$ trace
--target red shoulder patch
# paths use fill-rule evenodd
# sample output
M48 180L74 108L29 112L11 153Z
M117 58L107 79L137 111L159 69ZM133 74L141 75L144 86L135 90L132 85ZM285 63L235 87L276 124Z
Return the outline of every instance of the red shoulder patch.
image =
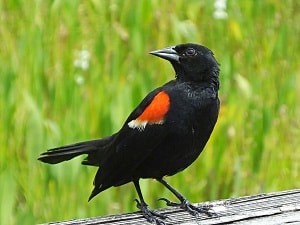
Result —
M168 95L166 92L162 91L155 96L150 104L146 107L144 111L137 119L137 120L142 121L146 121L150 123L156 123L163 120L165 115L169 109L170 104L170 100Z
M169 96L166 92L162 91L155 96L150 104L146 107L144 111L139 117L134 120L133 120L128 123L129 127L133 128L137 128L143 130L148 123L151 124L162 124L164 121L165 116L169 109L170 105L170 100Z

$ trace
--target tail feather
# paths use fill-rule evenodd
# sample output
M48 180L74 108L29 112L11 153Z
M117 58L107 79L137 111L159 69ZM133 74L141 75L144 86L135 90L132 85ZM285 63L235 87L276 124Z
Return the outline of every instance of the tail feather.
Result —
M82 164L87 165L91 165L98 166L101 162L101 158L103 158L104 153L108 148L109 147L112 140L113 136L110 136L105 138L83 142L78 143L64 146L51 149L41 154L38 160L43 161L41 162L52 164L56 164L61 162L66 161L83 154L88 154L87 158L82 162Z

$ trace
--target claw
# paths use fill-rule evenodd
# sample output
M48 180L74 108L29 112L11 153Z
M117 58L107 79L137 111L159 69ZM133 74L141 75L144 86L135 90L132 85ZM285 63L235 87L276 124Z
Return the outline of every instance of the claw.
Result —
M159 198L158 201L165 201L167 206L171 206L174 207L179 206L182 204L174 202L173 202L165 198Z
M164 221L163 220L168 218L168 217L159 213L153 211L149 209L148 205L146 203L138 201L136 198L135 200L137 204L137 209L138 207L141 211L143 215L147 220L147 221L151 223L155 222L158 225L166 225L168 224Z
M199 213L203 213L210 217L214 216L218 216L217 215L212 209L211 211L212 206L210 205L204 205L197 207L193 205L192 205Z
M210 211L211 207L207 205L208 206L203 206L197 207L189 202L189 201L185 199L185 201L184 199L180 205L180 207L188 212L194 216L198 216L199 213L203 213L210 217L211 217L216 214L211 212Z
M210 212L211 207L207 205L205 206L203 206L197 207L192 204L187 200L185 199L180 203L173 202L165 198L160 198L159 201L165 201L167 206L175 207L179 207L190 213L190 214L194 216L198 216L199 213L203 213L210 217L211 217L217 214L214 214L216 213Z
M158 199L161 200L165 201L168 206L178 206L188 212L194 216L198 216L200 214L198 213L203 213L211 217L212 216L217 214L215 213L210 212L211 206L208 205L206 206L197 207L193 205L182 195L169 184L164 180L162 178L160 179L156 179L162 184L169 190L179 199L180 203L175 203L170 201L170 200L163 198Z
M136 206L139 210L140 208L140 204L141 204L138 199L134 199L134 201L136 202Z

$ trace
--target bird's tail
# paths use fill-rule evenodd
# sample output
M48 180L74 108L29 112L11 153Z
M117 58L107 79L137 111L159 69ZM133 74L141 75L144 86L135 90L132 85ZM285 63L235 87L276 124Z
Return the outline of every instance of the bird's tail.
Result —
M38 159L39 160L45 163L54 164L69 160L77 156L84 154L88 154L87 158L81 164L87 165L98 166L101 164L101 160L104 154L107 150L111 144L114 136L110 136L105 138L77 143L47 150L46 152L42 153Z

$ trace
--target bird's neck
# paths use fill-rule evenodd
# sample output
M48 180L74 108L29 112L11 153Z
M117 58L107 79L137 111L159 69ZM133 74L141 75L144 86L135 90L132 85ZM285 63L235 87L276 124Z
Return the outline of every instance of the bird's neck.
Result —
M176 72L176 79L181 82L188 82L192 81L201 84L201 86L205 85L205 86L213 88L216 91L220 90L219 89L220 84L219 79L219 70L218 68L214 68L214 70L204 73L206 75L201 75L201 74L198 76L192 75L194 76L187 76L187 74L183 75L182 76L182 71L178 70ZM202 79L193 79L193 77L198 78L200 77Z
M217 91L219 90L220 83L219 80L219 69L217 69L215 70L210 73L211 75L209 77L208 82L211 86L212 87Z

